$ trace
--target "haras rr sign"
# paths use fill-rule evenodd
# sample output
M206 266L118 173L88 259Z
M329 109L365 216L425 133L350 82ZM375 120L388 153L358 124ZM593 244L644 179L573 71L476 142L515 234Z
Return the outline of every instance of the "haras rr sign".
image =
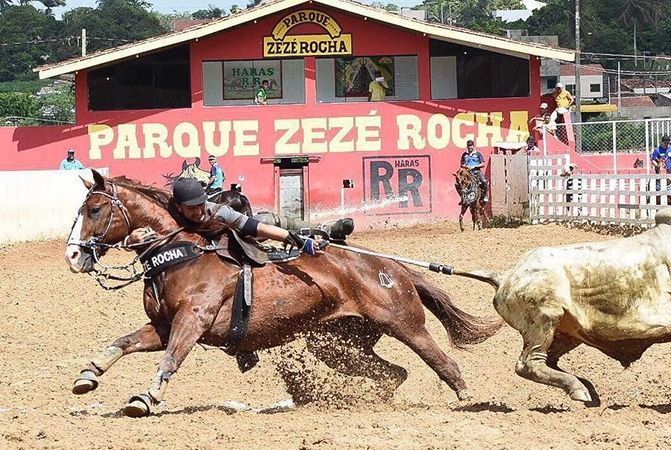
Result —
M352 43L351 34L343 34L340 25L330 16L320 11L312 10L300 10L286 16L277 23L272 32L272 36L266 36L263 40L263 57L310 56L345 55L352 55ZM324 29L327 34L294 35L286 35L295 26L302 24L312 24L317 25Z

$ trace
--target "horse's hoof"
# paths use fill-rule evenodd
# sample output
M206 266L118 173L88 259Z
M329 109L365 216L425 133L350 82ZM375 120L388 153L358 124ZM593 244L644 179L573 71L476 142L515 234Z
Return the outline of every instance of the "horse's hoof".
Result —
M97 388L99 383L96 376L91 370L85 370L80 373L79 377L75 380L72 391L75 395L82 395L94 390Z
M150 406L152 402L150 397L145 394L140 395L132 397L127 404L123 409L123 415L130 417L137 418L149 416L151 412L150 410Z
M583 388L579 389L573 390L569 392L569 395L572 400L579 401L586 403L588 403L592 402L592 398L587 389Z
M463 389L456 392L457 396L460 401L464 401L471 400L472 398L471 394L469 393L468 389Z

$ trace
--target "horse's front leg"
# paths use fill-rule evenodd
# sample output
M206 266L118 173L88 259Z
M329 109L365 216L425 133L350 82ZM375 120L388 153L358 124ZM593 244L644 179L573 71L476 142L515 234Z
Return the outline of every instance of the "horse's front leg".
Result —
M159 406L162 402L168 382L183 362L188 354L214 320L215 312L203 313L204 309L192 308L187 306L179 311L174 317L166 350L161 359L155 380L150 386L147 392L131 398L123 410L124 414L131 417L141 417L149 415L154 407ZM205 316L197 316L194 310Z
M464 231L463 218L466 211L468 207L468 205L462 205L459 217L459 223L460 229L463 233Z
M109 368L123 356L131 353L138 352L158 351L164 349L167 336L165 332L161 333L153 324L149 323L133 333L122 337L113 342L112 344L90 361L86 368L83 369L74 383L72 391L74 394L81 395L96 389L99 383L98 377L105 373Z

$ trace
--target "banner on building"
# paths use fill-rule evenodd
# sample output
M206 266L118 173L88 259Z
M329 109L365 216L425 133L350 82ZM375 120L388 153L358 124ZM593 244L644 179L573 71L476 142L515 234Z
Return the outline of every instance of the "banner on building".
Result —
M252 61L223 61L223 100L231 100L248 99L253 102L257 89L261 86L262 81L268 80L269 84L268 94L267 99L274 99L282 98L282 86L281 61L277 60L256 60Z
M382 157L363 157L364 201L367 206L366 211L371 214L407 214L432 213L431 170L430 155L416 155L414 156Z

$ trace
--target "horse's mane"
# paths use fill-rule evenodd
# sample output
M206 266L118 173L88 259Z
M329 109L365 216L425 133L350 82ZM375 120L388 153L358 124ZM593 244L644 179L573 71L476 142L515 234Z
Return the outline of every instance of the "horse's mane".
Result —
M468 185L472 183L473 178L473 174L469 170L462 167L460 167L454 175L455 175L458 184L462 186Z
M119 186L133 190L145 195L165 209L168 210L172 199L172 195L164 189L153 186L147 186L140 183L139 181L131 179L125 176L118 176L111 179L110 181Z

